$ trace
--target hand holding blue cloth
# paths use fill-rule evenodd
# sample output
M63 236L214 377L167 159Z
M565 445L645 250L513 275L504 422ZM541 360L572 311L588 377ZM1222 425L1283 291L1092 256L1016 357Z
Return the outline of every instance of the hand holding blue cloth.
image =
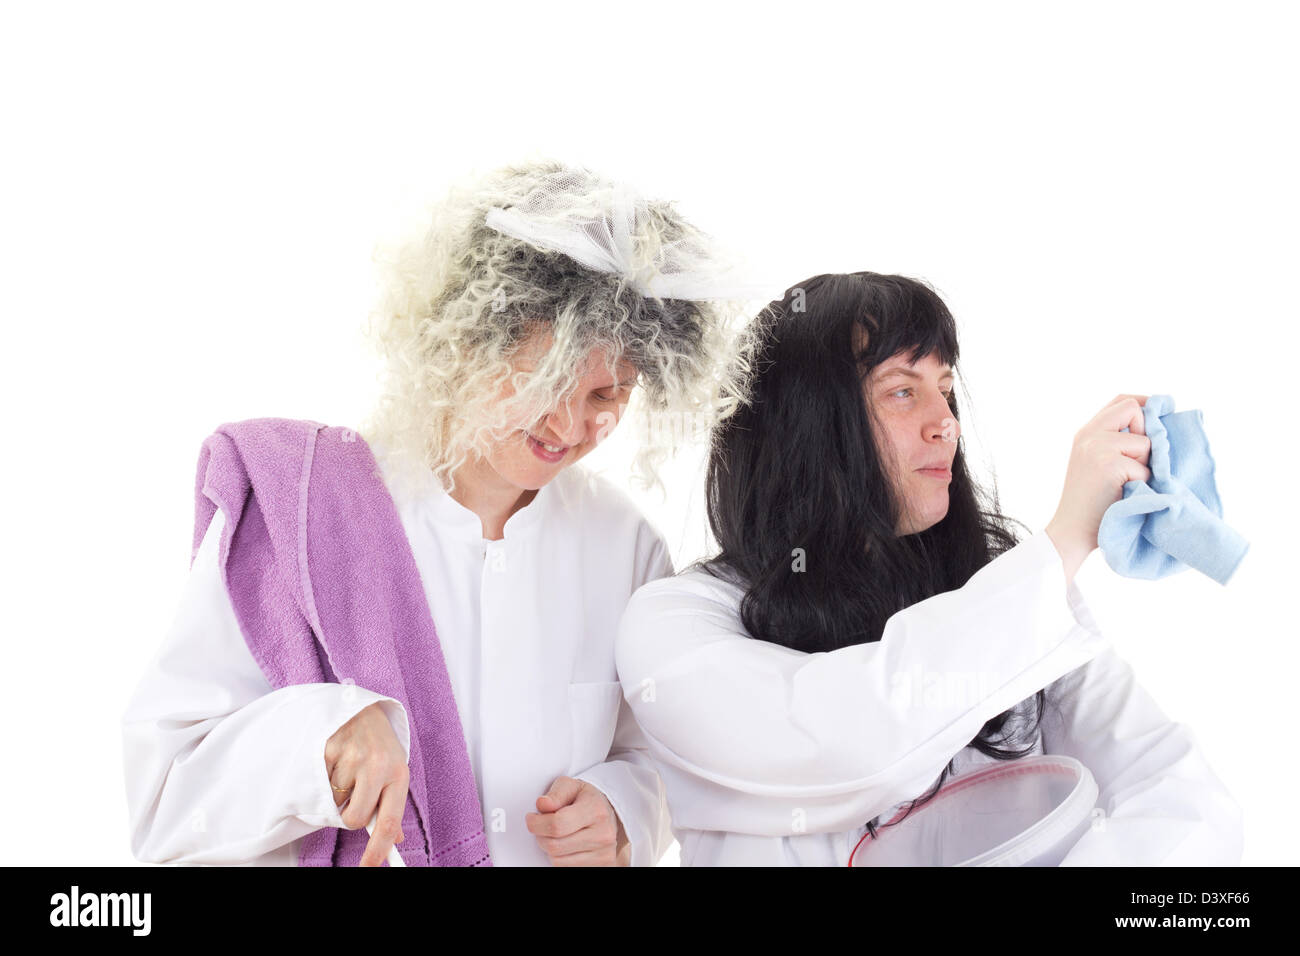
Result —
M1174 412L1174 401L1170 395L1151 395L1144 405L1144 428L1151 443L1149 461L1150 483L1136 479L1125 484L1122 499L1111 505L1103 515L1097 541L1110 568L1123 575L1143 579L1159 579L1192 567L1225 585L1246 554L1250 543L1222 521L1223 510L1214 479L1215 466L1203 428L1201 410Z

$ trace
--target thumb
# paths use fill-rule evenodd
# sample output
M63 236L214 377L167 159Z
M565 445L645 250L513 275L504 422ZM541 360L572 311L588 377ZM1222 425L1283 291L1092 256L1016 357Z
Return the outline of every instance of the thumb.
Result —
M539 811L546 813L554 812L563 807L571 804L576 798L582 786L582 782L571 777L563 776L556 779L551 785L547 793L538 798L537 804Z

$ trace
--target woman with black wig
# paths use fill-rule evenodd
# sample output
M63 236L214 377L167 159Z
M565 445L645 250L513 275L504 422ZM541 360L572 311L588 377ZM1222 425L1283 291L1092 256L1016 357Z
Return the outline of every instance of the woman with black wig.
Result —
M1188 728L1168 720L1109 646L1072 578L1094 548L1101 517L1129 480L1150 477L1141 396L1118 396L1076 434L1058 511L1043 529L1018 541L996 501L965 469L954 389L958 345L954 319L933 289L909 278L864 273L816 276L792 288L756 318L749 353L754 371L747 403L713 431L707 482L709 521L721 551L710 560L639 588L624 612L617 641L617 663L624 690L662 773L683 865L844 865L861 838L931 798L945 780L983 763L1041 753L1070 754L1093 772L1104 813L1066 855L1061 865L1236 865L1241 860L1241 810L1202 757Z

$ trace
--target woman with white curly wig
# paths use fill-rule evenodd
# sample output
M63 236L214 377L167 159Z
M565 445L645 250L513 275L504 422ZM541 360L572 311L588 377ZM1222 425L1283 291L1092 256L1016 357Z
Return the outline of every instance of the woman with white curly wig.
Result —
M221 426L200 449L192 575L170 635L136 692L123 721L133 854L149 862L311 865L653 865L671 840L663 788L620 690L612 643L626 599L642 584L674 573L665 540L614 485L574 465L614 429L637 390L642 425L676 418L705 428L734 409L748 370L734 359L731 321L752 290L673 208L581 168L538 161L499 169L448 194L423 235L388 250L382 296L372 329L387 360L383 395L358 431L305 421L260 418ZM643 427L637 469L647 482L677 436L673 429Z

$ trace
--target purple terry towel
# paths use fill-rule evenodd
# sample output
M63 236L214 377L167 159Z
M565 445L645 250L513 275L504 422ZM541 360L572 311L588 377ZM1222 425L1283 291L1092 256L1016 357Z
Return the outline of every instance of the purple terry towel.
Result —
M409 792L401 827L406 839L396 847L407 866L491 866L481 811L460 720L425 591L395 505L367 443L352 430L304 420L261 418L220 425L201 445L196 479L196 517L191 564L217 506L225 515L218 562L246 642L272 687L325 682L349 683L398 700L406 709L410 723ZM323 827L302 838L299 866L357 866L369 838L368 831Z

